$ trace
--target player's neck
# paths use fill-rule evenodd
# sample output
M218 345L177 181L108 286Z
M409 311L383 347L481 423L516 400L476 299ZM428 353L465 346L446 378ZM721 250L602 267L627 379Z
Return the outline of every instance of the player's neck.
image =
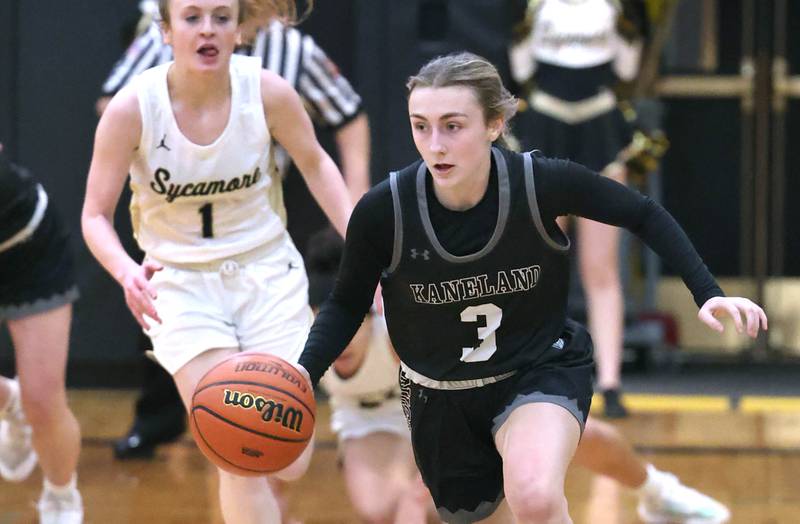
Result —
M231 82L229 70L212 73L196 73L181 67L177 64L173 64L167 75L167 80L170 98L173 102L178 101L185 105L193 107L199 107L222 102L231 96Z
M434 193L441 204L446 208L455 211L465 211L472 208L479 203L486 193L491 172L491 156L487 154L486 161L481 163L474 171L454 185L449 187L438 185L434 182Z

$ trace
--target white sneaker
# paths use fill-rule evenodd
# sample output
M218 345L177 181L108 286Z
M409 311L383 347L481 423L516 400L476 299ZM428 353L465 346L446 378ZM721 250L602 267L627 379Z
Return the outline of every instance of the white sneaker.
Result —
M708 496L682 484L675 475L659 471L652 466L648 466L648 475L652 478L657 486L653 493L640 493L640 501L637 509L640 518L647 524L721 524L727 522L730 518L730 511L724 505Z
M37 504L40 524L82 524L83 520L83 509L81 496L77 488L70 489L65 495L56 494L52 491L45 488Z
M0 476L9 481L18 482L25 480L31 473L37 464L37 456L33 449L31 440L32 430L30 426L26 421L21 406L18 382L14 380L11 384L11 402L10 407L6 409L4 414L0 414Z

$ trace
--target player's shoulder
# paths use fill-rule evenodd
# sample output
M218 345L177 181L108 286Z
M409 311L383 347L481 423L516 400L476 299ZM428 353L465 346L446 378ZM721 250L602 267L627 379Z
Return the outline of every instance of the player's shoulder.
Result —
M141 122L141 117L139 99L141 87L137 82L133 82L126 85L112 97L103 114L104 117L113 120L116 124L124 123Z
M260 81L262 94L266 100L272 99L279 102L285 100L293 95L297 96L296 92L288 81L276 73L267 69L261 69L260 74Z
M362 213L375 214L381 209L388 205L391 206L392 198L392 194L390 180L387 178L369 189L359 200L356 205L354 212Z

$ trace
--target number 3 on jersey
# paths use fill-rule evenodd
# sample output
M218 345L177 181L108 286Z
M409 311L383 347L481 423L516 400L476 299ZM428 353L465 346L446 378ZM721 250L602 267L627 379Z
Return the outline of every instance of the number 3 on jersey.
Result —
M462 347L462 355L460 360L466 362L480 362L488 360L495 353L497 349L495 332L500 326L502 319L502 310L497 306L490 303L474 306L469 306L462 311L460 317L462 322L477 322L481 316L485 318L485 325L477 328L480 344L476 347Z
M200 213L202 217L202 234L203 238L213 238L213 214L212 203L207 203L198 209L198 213Z

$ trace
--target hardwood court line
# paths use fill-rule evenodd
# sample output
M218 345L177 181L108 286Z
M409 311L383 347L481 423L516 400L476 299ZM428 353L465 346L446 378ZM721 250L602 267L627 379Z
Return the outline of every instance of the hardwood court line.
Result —
M623 400L626 406L633 412L724 412L732 410L732 404L730 398L724 395L674 395L634 394L624 393ZM603 405L603 399L602 395L597 394L593 396L592 409L600 409Z
M796 456L800 455L800 448L794 447L790 448L774 447L730 446L694 446L672 445L635 445L634 448L638 453L672 455L701 455L705 456L712 455L727 455L770 456Z
M800 398L796 397L758 396L749 395L740 397L738 408L740 412L747 413L772 412L800 412Z

